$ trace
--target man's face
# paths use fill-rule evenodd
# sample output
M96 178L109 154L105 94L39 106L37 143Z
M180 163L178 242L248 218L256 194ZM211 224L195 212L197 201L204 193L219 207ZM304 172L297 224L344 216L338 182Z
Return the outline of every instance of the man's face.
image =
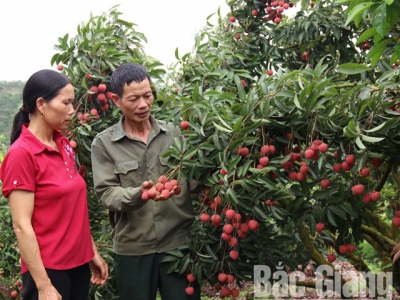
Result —
M129 85L125 84L123 88L123 92L121 98L114 94L113 99L114 103L119 107L124 115L127 122L136 124L140 124L148 121L150 116L150 112L151 106L153 102L153 96L149 80L147 78L141 82L132 81Z

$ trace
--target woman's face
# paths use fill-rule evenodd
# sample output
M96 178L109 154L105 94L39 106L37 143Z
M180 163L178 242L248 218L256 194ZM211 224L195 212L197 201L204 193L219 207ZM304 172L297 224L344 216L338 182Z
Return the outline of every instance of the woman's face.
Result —
M42 112L45 123L50 127L55 130L62 130L66 129L70 126L74 112L73 104L74 100L74 89L72 85L68 83L64 88L60 90L59 94L50 101L44 103Z

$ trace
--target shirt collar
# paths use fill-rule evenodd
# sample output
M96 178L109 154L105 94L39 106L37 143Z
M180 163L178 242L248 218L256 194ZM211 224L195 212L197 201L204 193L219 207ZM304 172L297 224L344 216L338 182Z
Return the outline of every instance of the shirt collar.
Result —
M116 129L114 132L111 140L113 141L117 141L125 137L129 137L128 136L123 127L123 122L126 116L122 115L119 121L116 125ZM151 130L155 132L156 136L157 135L162 131L164 132L169 131L169 130L166 125L165 121L155 119L151 114L150 116L150 120L152 128Z
M26 124L23 124L21 133L20 137L27 141L29 144L34 154L37 154L42 152L46 149L51 149L40 141L31 131L29 131L27 127L28 127L29 123L24 123ZM58 144L62 141L61 140L65 138L63 134L62 133L58 131L54 131L53 136L54 141Z

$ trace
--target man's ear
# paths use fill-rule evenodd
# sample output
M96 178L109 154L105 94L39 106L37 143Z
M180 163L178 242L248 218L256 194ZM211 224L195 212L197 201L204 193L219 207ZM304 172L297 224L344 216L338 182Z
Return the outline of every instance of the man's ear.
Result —
M116 106L120 107L120 97L116 94L112 93L111 98L113 102Z

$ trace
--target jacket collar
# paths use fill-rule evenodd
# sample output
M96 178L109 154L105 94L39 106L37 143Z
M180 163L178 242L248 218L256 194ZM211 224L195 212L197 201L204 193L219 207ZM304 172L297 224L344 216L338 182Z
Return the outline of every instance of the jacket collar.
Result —
M116 127L111 139L113 141L117 141L123 138L128 136L123 127L123 122L126 116L122 115L120 119L116 125ZM156 136L157 135L162 131L163 132L169 131L169 130L166 125L165 121L155 119L151 114L150 116L150 120L152 128L151 130L155 132Z

